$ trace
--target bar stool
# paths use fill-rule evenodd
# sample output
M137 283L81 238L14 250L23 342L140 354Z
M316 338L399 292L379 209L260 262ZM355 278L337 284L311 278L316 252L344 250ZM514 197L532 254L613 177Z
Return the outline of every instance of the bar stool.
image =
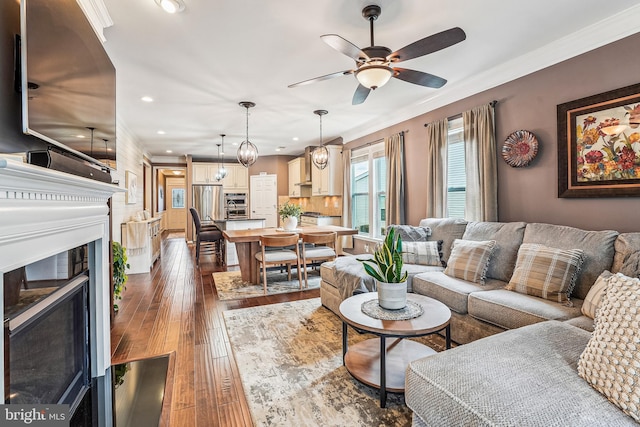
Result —
M301 234L301 237L303 245L303 260L305 283L305 287L308 287L308 280L307 269L308 261L329 261L335 259L337 256L336 249L336 232L317 232L315 233L305 233ZM313 247L308 247L308 244L313 244Z
M287 234L270 235L260 236L261 248L261 252L256 253L255 257L258 262L258 273L260 273L260 267L262 264L262 271L264 294L267 295L267 266L272 265L287 265L288 273L288 280L291 280L291 264L296 263L298 271L298 278L300 285L300 289L302 289L301 257L298 244L299 238L298 234L294 233L285 233ZM295 250L287 249L286 246L294 246Z

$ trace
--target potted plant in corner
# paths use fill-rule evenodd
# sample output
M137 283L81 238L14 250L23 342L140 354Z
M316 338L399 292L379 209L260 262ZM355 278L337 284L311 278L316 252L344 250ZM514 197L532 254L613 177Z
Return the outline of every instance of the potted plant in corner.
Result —
M126 289L125 285L128 278L125 270L130 267L127 261L126 249L118 242L112 242L113 262L113 290L114 300L113 307L115 312L119 311L119 307L115 300L121 300L122 298L121 293Z
M293 204L288 201L279 208L279 215L283 223L283 229L292 231L296 229L300 218L300 216L303 212L302 207L299 205Z
M406 306L407 296L407 283L408 272L402 271L403 267L402 252L402 241L401 236L396 234L394 229L390 228L383 243L377 247L372 260L361 260L365 269L366 273L375 279L379 303L382 308L389 309L401 309Z

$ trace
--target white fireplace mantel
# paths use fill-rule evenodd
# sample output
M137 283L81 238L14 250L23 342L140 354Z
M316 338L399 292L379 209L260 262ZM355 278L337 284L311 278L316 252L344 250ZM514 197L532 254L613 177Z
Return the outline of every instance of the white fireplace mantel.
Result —
M96 181L3 158L0 154L0 273L8 272L17 268L84 244L90 244L90 315L92 319L91 336L92 377L102 377L110 364L110 312L111 298L109 274L109 261L110 239L108 199L115 193L125 191L114 185ZM4 375L0 375L0 400L4 401ZM0 345L0 361L4 359L4 345ZM3 306L0 304L0 313L4 319ZM3 290L3 278L0 274L0 286Z

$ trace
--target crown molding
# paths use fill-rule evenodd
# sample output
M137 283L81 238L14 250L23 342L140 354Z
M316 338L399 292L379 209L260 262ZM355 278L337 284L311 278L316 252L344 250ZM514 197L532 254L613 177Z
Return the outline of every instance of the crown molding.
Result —
M452 103L564 61L634 34L640 32L640 4L639 4L577 31L535 50L500 64L480 74L451 85L446 91L436 92L421 101L412 104L385 117L379 117L342 134L345 143L349 142L429 112Z
M109 14L109 13L103 0L77 0L77 1L98 37L102 43L106 42L106 38L103 29L113 26L113 21Z

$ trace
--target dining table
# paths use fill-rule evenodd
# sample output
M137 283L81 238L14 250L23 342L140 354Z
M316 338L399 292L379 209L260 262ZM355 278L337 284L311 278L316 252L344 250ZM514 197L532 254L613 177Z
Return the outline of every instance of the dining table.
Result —
M268 227L270 228L259 228L240 230L222 230L223 236L227 241L235 244L242 280L254 284L259 284L260 280L258 270L258 265L255 255L261 251L260 244L260 240L261 236L270 235L274 235L293 232L298 234L320 232L336 232L337 237L336 250L338 254L342 253L340 237L358 234L358 230L346 227L330 225L323 226L306 226L300 227L294 230L285 230L282 228Z

